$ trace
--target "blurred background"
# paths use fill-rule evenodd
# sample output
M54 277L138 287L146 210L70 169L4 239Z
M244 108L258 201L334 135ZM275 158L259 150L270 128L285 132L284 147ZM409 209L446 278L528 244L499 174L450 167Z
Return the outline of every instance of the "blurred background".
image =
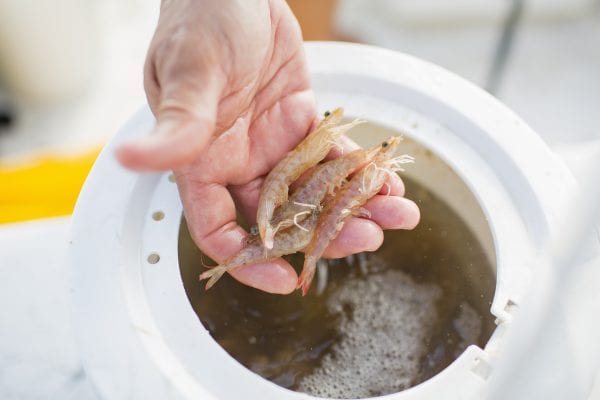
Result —
M0 269L3 282L0 297L0 399L86 399L94 396L83 375L69 329L66 268L66 250L61 247L67 240L68 218L41 219L69 215L88 171L102 146L145 100L142 84L142 68L146 50L158 17L158 0L38 0L34 2L0 0L0 224ZM300 21L306 40L348 40L395 49L437 63L493 93L520 115L576 172L578 155L588 144L600 142L600 0L346 0L289 0Z
M38 0L34 3L11 0L1 0L0 5L0 185L0 222L11 222L50 215L69 214L85 173L101 146L145 100L142 84L142 65L158 14L158 1L127 0L123 1ZM454 0L370 0L294 0L289 2L301 22L306 40L351 40L399 50L436 63L489 90L517 112L552 146L597 139L600 102L600 0Z

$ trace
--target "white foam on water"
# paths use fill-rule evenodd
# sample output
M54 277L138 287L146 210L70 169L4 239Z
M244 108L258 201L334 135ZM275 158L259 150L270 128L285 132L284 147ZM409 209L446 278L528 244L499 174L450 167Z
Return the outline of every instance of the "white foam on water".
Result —
M321 397L340 398L368 397L400 391L411 386L412 382L418 377L421 360L427 351L425 340L438 319L435 303L442 295L442 289L432 284L421 284L414 282L406 273L390 270L382 273L369 275L365 278L353 278L346 281L330 298L327 305L330 311L341 314L339 329L342 335L341 339L333 345L330 352L324 356L320 366L301 380L297 390Z
M473 343L477 343L478 339L481 335L483 328L481 318L475 309L466 302L462 302L459 307L459 312L457 318L452 321L453 328L459 336L461 340L457 349L460 351ZM458 357L459 353L454 356Z

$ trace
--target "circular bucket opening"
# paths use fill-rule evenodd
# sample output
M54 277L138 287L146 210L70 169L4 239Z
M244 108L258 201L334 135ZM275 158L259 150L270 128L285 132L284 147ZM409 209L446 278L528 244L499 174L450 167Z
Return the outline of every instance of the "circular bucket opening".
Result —
M329 261L320 270L312 289L304 299L298 292L285 296L267 294L245 286L227 276L207 292L197 279L208 259L202 256L190 237L185 221L181 224L178 243L179 263L186 294L199 319L210 334L232 357L257 374L283 387L319 397L344 398L364 398L399 392L427 380L450 365L470 344L484 348L495 328L494 317L490 312L496 281L496 259L493 240L484 212L463 180L438 155L406 136L398 152L413 155L417 160L401 174L406 186L406 197L416 201L421 210L421 221L416 229L409 231L386 231L384 245L377 251ZM401 133L370 122L351 130L350 136L364 147L372 146L389 136ZM295 255L288 258L296 268L301 267L302 255Z
M529 127L503 105L465 81L431 64L400 54L371 47L336 43L313 43L306 46L314 89L323 108L343 105L350 115L379 123L353 131L354 139L364 146L374 145L393 130L408 135L401 151L417 157L417 163L406 169L407 196L419 202L424 216L417 231L388 233L384 247L378 252L336 262L331 266L323 294L309 297L268 295L241 286L226 278L206 294L196 278L202 266L181 221L182 206L172 174L132 174L117 163L113 154L119 142L149 134L155 123L148 106L138 111L100 155L88 178L77 205L71 233L71 293L74 323L86 371L102 398L171 399L307 399L302 390L318 396L359 397L396 392L425 379L423 383L388 398L398 399L483 398L514 313L519 308L537 258L550 238L562 229L555 217L569 207L569 193L575 189L571 175ZM355 356L342 369L332 363L350 351ZM345 370L359 386L342 387ZM252 328L258 334L233 337ZM212 300L222 291L223 303ZM227 308L218 314L211 306ZM473 344L452 361L468 343ZM236 355L235 349L253 353ZM306 335L294 333L302 327Z

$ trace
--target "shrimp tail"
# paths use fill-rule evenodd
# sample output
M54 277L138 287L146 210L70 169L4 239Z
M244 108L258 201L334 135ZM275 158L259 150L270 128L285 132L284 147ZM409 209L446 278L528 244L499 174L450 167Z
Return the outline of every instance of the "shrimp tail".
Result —
M222 276L227 270L227 266L216 266L200 274L199 279L200 280L208 279L205 288L207 290L211 288Z
M317 259L311 256L306 256L301 274L298 281L297 288L302 290L302 295L305 296L308 292L315 274Z

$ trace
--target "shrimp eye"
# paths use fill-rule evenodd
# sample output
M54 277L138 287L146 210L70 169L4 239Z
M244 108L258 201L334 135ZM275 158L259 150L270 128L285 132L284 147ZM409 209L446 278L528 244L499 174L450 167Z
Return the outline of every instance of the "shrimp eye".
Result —
M330 111L325 111L324 114L325 117L328 117L330 115Z
M386 141L385 140L382 144L383 149L384 148L388 147L389 143Z

